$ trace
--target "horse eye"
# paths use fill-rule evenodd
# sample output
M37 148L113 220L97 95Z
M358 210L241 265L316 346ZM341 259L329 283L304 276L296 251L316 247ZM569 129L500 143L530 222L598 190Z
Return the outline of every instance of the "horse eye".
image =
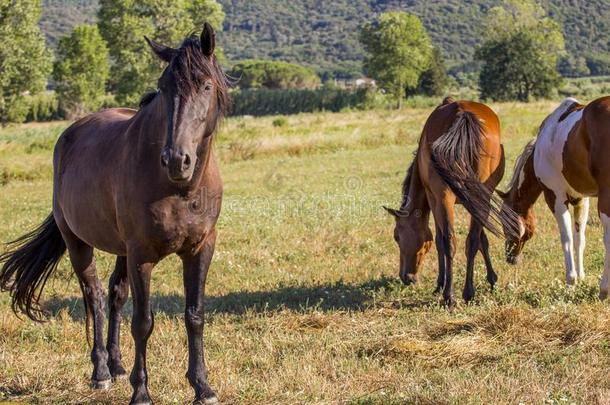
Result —
M208 84L205 85L204 90L207 91L211 91L212 87L212 85L208 83Z

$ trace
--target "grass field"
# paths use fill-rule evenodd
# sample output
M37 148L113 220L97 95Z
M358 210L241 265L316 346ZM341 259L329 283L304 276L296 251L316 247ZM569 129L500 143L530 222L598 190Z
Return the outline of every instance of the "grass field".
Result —
M382 203L396 206L400 200L400 186L423 124L431 108L396 111L354 112L227 120L216 142L226 188L216 253L208 279L205 342L211 383L223 403L396 403L451 404L525 403L529 404L610 403L610 308L596 299L603 262L602 230L594 208L591 213L586 261L587 281L575 288L565 288L563 262L555 222L541 200L538 205L538 234L527 246L522 264L513 268L504 262L502 240L492 240L492 255L500 280L495 293L487 289L481 257L476 258L476 302L449 313L432 293L436 277L436 251L428 256L420 284L406 289L398 280L398 250L392 238L393 220L381 208ZM29 403L126 403L132 391L125 379L106 392L93 392L87 387L91 371L80 291L65 259L43 295L52 320L41 325L14 317L7 294L0 294L0 400ZM11 127L0 130L0 241L15 238L42 221L51 209L51 148L66 122ZM185 377L187 356L181 273L178 260L170 257L155 269L153 283L155 329L149 343L150 390L157 403L186 403L193 395ZM545 103L492 105L501 118L509 166L503 185L509 181L513 161L555 103ZM461 297L465 262L463 250L467 219L459 207L456 295ZM128 303L122 337L125 364L132 365L133 345L127 324L132 310ZM98 268L107 281L114 260L99 253Z

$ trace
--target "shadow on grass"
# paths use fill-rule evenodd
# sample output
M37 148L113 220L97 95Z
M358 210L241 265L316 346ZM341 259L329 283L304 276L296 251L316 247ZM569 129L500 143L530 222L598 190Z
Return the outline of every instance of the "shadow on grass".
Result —
M301 312L313 309L326 312L342 310L361 311L375 304L375 297L385 296L386 291L403 288L399 281L393 278L384 277L357 284L349 284L342 282L332 283L313 286L281 286L273 290L252 292L248 291L231 292L225 295L206 297L206 314L224 314L239 315L249 312L260 313L277 311L284 309ZM52 297L46 301L45 308L53 317L65 310L75 320L84 320L84 312L82 298ZM184 313L184 298L182 294L159 295L153 294L152 301L153 311L173 317L180 316ZM130 299L124 308L124 317L131 317L132 309ZM429 305L429 301L411 302L410 307L417 307Z

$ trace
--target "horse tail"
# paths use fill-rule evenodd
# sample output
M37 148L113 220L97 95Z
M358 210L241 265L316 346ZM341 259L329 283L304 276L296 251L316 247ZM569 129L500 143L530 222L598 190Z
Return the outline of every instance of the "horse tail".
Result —
M0 256L0 264L4 263L0 271L0 290L9 291L12 297L12 308L15 313L19 311L24 313L33 320L39 322L43 321L44 312L40 307L40 299L42 291L49 277L56 269L60 260L66 251L66 246L55 220L51 213L39 227L14 241L9 243L9 250Z
M450 129L433 143L431 153L432 164L436 171L476 221L497 236L502 236L503 228L510 234L519 235L519 228L518 215L511 209L503 204L502 200L495 196L492 189L490 189L480 181L478 171L480 159L483 152L483 127L477 116L473 113L468 111L461 111Z

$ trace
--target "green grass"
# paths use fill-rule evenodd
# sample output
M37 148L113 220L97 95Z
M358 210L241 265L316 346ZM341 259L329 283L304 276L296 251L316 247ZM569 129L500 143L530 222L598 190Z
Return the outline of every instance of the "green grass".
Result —
M282 118L282 126L273 124L279 117L228 119L216 141L226 189L217 248L207 284L205 344L211 383L224 403L477 403L609 403L610 381L607 377L610 360L610 309L596 299L603 262L602 229L593 209L588 234L586 282L573 289L564 287L563 261L555 222L541 200L538 206L538 234L526 247L523 263L515 268L504 263L501 239L492 240L492 257L500 279L495 293L487 289L481 257L476 260L476 303L448 312L432 292L436 275L436 252L427 257L421 283L407 289L398 281L398 250L392 238L393 221L380 207L384 204L396 206L400 200L400 186L424 122L431 108L384 111L306 114ZM91 371L80 292L66 259L44 293L45 306L53 315L43 326L14 317L7 294L0 294L0 400L34 403L126 403L131 391L128 381L120 381L108 392L93 392L87 387ZM67 122L9 127L0 131L0 173L5 173L0 188L0 241L11 240L42 221L51 210L51 149L55 139ZM168 258L155 271L152 285L156 327L149 342L150 390L157 403L184 403L193 398L185 376L187 358L181 273L177 258ZM492 105L501 117L509 167L554 103ZM464 281L464 242L468 221L462 209L458 207L458 243L456 293L460 296ZM125 363L132 366L133 348L128 325L132 307L128 304L122 339ZM107 281L114 260L106 254L98 254L98 270Z

